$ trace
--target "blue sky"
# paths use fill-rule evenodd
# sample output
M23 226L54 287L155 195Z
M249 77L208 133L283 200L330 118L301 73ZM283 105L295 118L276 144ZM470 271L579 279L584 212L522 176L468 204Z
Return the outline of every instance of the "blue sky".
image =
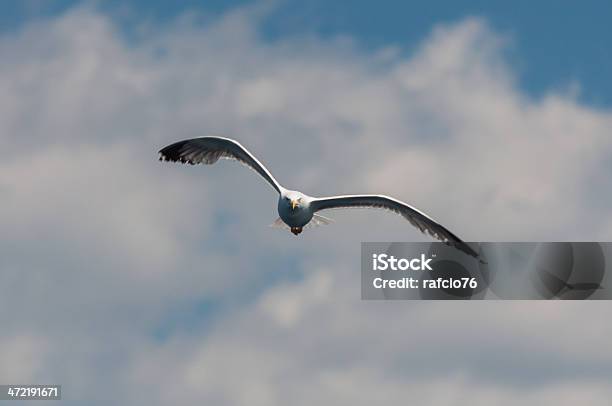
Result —
M509 35L513 43L506 49L521 86L532 95L537 96L552 88L566 89L576 84L580 86L579 99L592 105L604 107L612 105L612 81L608 78L612 68L612 53L609 46L612 35L612 3L604 0L592 0L577 2L569 0L517 1L494 1L478 0L456 1L443 0L421 1L378 1L375 7L367 0L344 0L334 1L315 0L307 2L295 1L278 1L260 30L271 40L293 35L315 34L325 37L348 35L355 39L360 47L373 48L395 44L408 51L424 38L434 24L461 20L467 16L484 16L496 31ZM146 18L162 25L180 14L191 11L207 14L221 13L239 5L248 4L252 2L212 0L208 1L182 0L172 1L111 0L98 3L101 10L118 16L128 30L133 23ZM51 1L37 0L21 1L11 0L3 3L3 12L0 18L0 26L4 29L15 29L32 18L56 15L81 2L74 0Z

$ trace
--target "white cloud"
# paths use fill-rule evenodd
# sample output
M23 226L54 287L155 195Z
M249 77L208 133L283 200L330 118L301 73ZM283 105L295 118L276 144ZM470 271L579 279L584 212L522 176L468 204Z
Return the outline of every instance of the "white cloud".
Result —
M378 53L358 51L348 41L294 38L270 43L257 36L259 10L240 9L200 27L180 18L175 25L128 43L108 18L84 7L54 19L33 24L0 39L0 192L4 206L0 218L3 263L0 296L1 343L9 343L0 358L21 367L0 370L2 381L46 380L65 384L67 399L105 404L122 396L126 404L206 403L217 404L278 404L297 403L360 404L410 400L429 405L460 404L568 404L569 399L604 405L610 395L609 312L604 304L514 303L380 303L359 301L359 241L426 239L388 213L334 213L336 224L304 232L299 238L267 227L275 218L275 196L265 183L239 165L224 162L204 169L157 163L155 150L169 142L211 132L234 136L255 152L288 187L299 185L310 195L371 191L390 194L415 204L469 240L607 239L612 225L604 221L611 196L605 187L612 126L611 113L581 105L570 95L552 92L535 101L521 90L501 52L506 40L476 18L437 28L409 58L384 50ZM98 381L117 389L114 394L93 393Z
M35 337L24 334L15 334L17 335L0 340L1 349L0 354L2 361L0 368L0 378L4 384L18 384L29 381L33 378L37 378L46 360L45 356L48 349L44 337Z

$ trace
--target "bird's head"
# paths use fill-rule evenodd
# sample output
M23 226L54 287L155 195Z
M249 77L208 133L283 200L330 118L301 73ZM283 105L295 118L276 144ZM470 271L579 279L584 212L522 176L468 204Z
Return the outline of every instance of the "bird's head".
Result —
M284 198L291 209L293 211L302 207L305 202L305 196L302 194L298 192L288 192L284 197Z

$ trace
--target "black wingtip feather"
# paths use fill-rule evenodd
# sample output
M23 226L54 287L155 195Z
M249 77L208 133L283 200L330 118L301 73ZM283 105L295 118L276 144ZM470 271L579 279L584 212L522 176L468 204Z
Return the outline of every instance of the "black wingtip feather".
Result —
M479 260L480 262L485 263L479 254L466 243L460 240L459 239L459 243L454 245L456 246L455 247L467 254Z
M164 161L168 161L185 163L185 159L181 156L182 150L186 142L187 141L181 141L174 143L163 148L159 152Z

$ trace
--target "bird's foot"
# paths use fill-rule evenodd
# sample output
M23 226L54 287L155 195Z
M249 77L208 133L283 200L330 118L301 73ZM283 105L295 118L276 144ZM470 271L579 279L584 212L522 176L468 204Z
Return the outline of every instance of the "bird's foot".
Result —
M301 227L291 227L291 231L295 236L296 234L296 236L302 232L303 228Z

